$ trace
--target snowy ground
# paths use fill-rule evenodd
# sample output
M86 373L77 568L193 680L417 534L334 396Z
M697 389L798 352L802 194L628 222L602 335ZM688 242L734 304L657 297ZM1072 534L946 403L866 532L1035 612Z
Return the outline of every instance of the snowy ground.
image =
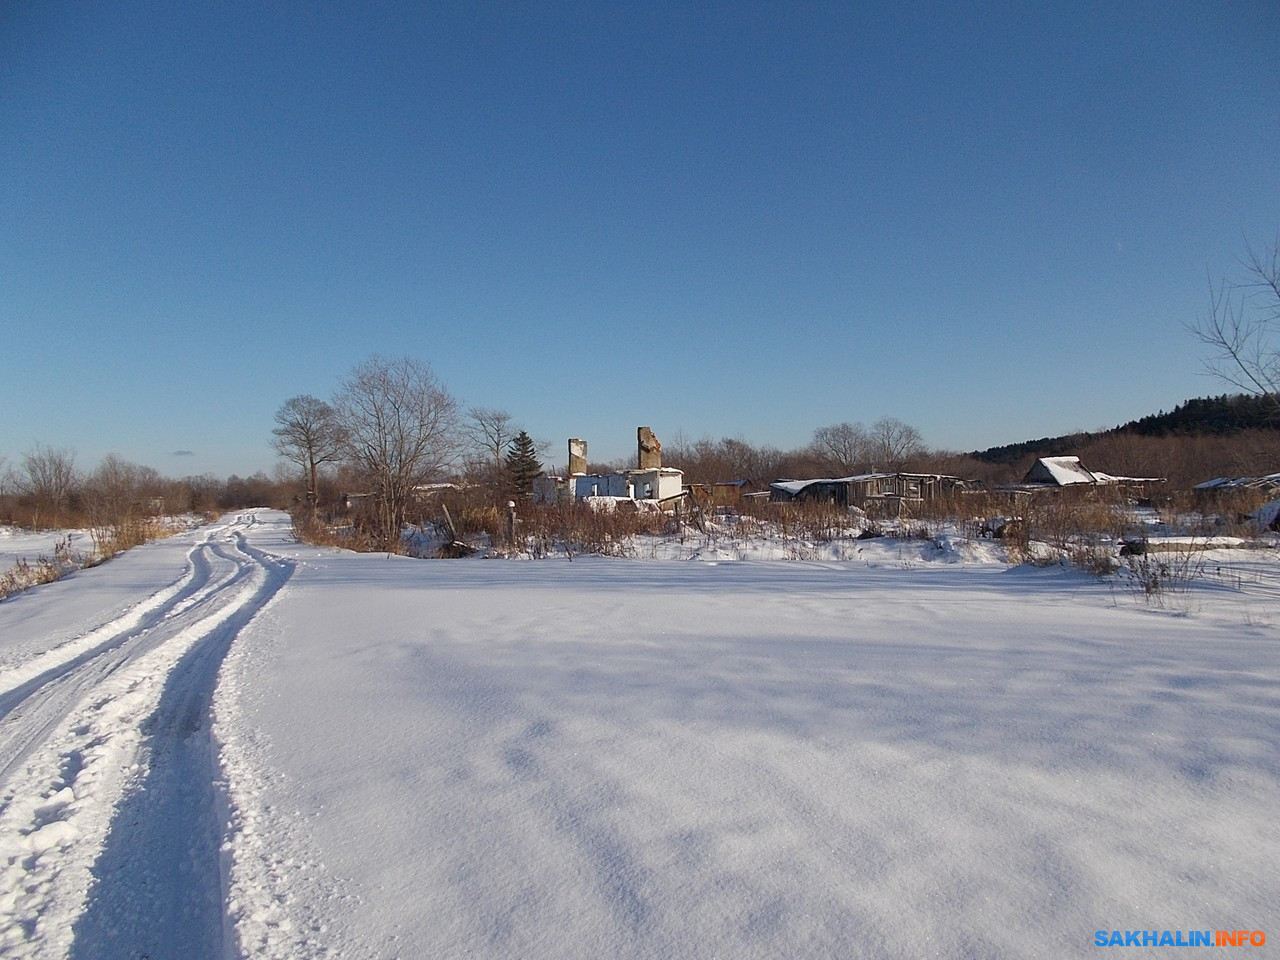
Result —
M64 529L44 531L32 531L0 523L0 600L10 594L95 562L99 559L99 546L90 530L83 529ZM204 521L194 513L160 518L155 521L159 529L167 533L192 529ZM44 576L48 567L55 571L55 577Z
M66 544L73 553L93 554L95 548L88 531L81 530L31 531L0 524L0 572L10 568L21 559L33 563L41 558L54 559L58 544Z
M836 560L743 560L745 547L716 543L694 560L626 559L421 561L297 546L281 515L263 511L137 549L102 566L0 602L0 956L95 958L343 957L350 958L1072 957L1093 953L1096 930L1261 930L1280 938L1280 624L1278 551L1225 550L1208 556L1207 577L1155 610L1125 588L1059 569L1007 568L985 544L865 541Z

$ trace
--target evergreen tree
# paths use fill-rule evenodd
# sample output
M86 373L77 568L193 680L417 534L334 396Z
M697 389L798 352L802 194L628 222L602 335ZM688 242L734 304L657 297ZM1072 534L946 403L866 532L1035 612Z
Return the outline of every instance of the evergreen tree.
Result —
M527 500L531 498L534 480L543 473L543 466L538 458L534 442L525 431L521 430L510 442L505 459L505 468L508 480L518 499Z

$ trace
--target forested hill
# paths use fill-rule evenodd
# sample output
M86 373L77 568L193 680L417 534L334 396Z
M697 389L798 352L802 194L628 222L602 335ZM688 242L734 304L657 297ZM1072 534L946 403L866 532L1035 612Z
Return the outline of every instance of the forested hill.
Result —
M1280 419L1277 415L1278 401L1277 396L1223 395L1218 397L1191 399L1169 411L1147 416L1101 432L1082 432L993 447L970 454L973 458L992 463L1013 463L1029 455L1040 456L1053 455L1065 449L1078 449L1106 435L1127 433L1143 436L1172 436L1229 435L1252 429L1280 430Z

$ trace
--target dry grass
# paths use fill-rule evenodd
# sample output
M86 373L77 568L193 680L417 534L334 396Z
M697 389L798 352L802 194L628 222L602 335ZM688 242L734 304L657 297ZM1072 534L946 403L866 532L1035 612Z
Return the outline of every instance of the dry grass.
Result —
M34 586L55 582L73 571L89 565L89 557L72 552L70 535L56 542L53 557L40 556L33 562L22 558L8 570L0 574L0 600Z
M124 518L115 522L97 525L89 529L94 544L96 556L93 562L85 565L93 565L134 547L171 534L177 529L163 518L134 516Z
M357 517L337 521L312 517L307 509L297 509L291 514L293 535L297 541L315 545L341 548L361 552L382 552L385 548L384 541L375 535L371 527L361 523Z
M1127 555L1122 570L1125 582L1133 594L1150 605L1165 609L1172 604L1185 603L1185 597L1193 582L1205 578L1205 545L1193 543L1177 551L1148 551L1132 552Z
M608 506L581 501L550 505L527 505L520 513L515 542L508 549L535 557L544 557L562 552L571 559L576 554L596 554L608 556L635 556L635 540L641 536L679 535L679 524L673 514L622 503Z
M757 524L767 524L785 540L800 540L818 543L827 543L838 540L879 535L883 528L879 522L871 520L860 510L850 510L830 503L808 502L777 503L766 501L746 501L740 512L742 517L751 519Z
M56 543L53 557L41 556L33 561L21 559L8 570L0 574L0 600L34 586L54 582L77 570L94 567L131 548L178 532L179 526L168 520L156 517L127 517L116 522L99 524L88 528L94 549L88 552L72 550L70 534ZM205 516L206 523L217 516Z

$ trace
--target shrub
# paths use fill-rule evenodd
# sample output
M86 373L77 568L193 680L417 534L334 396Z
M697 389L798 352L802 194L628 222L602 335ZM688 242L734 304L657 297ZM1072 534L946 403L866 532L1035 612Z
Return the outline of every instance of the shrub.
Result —
M1204 576L1206 543L1194 541L1174 545L1176 549L1154 550L1146 540L1127 546L1124 559L1124 574L1127 583L1134 594L1150 604L1161 607L1166 606L1172 595L1185 594L1190 590L1192 582Z
M0 600L34 586L55 582L75 570L91 564L92 559L71 550L71 539L69 535L56 542L53 559L41 555L34 563L21 558L11 568L0 575Z
M535 504L525 507L519 518L515 550L535 557L551 555L561 550L570 558L577 554L599 554L609 556L633 556L636 537L643 536L677 535L679 527L675 515L634 502L607 500L600 498L551 505Z

